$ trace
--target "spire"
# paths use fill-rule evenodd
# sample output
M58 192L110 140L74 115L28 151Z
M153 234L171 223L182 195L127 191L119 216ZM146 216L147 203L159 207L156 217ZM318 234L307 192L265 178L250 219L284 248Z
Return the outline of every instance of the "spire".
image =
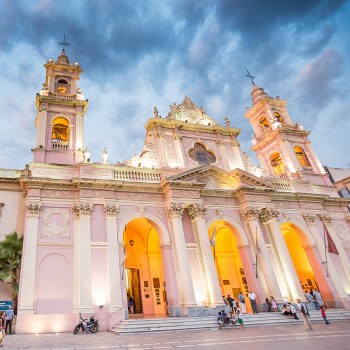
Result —
M61 41L60 40L59 45L62 46L62 51L61 55L60 55L55 63L57 64L64 65L70 65L69 59L68 58L65 52L65 47L68 47L70 44L66 40L65 34L64 33L64 37L63 41Z
M260 87L255 84L253 86L252 94L251 92L252 98L252 102L254 106L258 101L259 101L262 99L267 98L269 97L267 93L265 92L263 88Z

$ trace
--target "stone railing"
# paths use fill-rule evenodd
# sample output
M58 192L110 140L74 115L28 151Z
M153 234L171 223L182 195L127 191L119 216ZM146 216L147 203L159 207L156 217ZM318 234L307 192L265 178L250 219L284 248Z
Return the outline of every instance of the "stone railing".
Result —
M0 169L0 177L3 178L20 178L22 174L22 172L21 170L5 169Z
M121 169L115 170L115 179L118 180L125 181L146 182L151 182L153 183L160 182L162 179L160 172L148 170L142 169L131 168L129 169Z
M51 147L53 150L66 151L68 148L68 144L70 143L66 142L52 142Z
M58 99L63 100L72 100L76 99L76 95L74 94L75 95L69 94L60 94L62 93L49 92L48 96Z
M273 179L265 179L269 184L277 190L288 192L310 193L311 194L322 194L327 195L333 197L338 197L338 194L335 188L324 186L312 184L306 181L292 181L280 180L275 178Z

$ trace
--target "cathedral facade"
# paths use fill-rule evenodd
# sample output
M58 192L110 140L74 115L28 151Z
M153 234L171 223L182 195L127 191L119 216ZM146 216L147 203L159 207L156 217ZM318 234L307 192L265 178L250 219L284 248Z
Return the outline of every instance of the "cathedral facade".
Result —
M174 103L166 117L160 117L155 106L154 117L148 120L143 151L124 163L108 164L108 154L104 153L102 163L92 163L84 142L84 124L88 103L78 85L82 70L78 64L71 64L64 50L56 61L50 60L45 64L46 78L41 91L37 94L36 141L33 150L33 161L23 170L0 169L0 229L3 235L15 230L24 235L24 243L18 304L17 333L32 333L72 331L80 313L84 316L97 315L102 329L107 330L121 320L129 317L128 297L135 299L135 314L179 317L213 315L223 306L223 296L236 296L242 291L246 296L250 289L258 296L259 307L264 310L265 299L273 296L280 303L304 298L305 290L318 289L327 305L336 308L350 307L350 231L349 200L340 197L321 164L308 138L309 132L291 120L284 99L270 97L263 89L253 83L251 108L247 108L245 116L253 127L252 150L256 152L260 165L254 165L249 156L241 150L238 138L240 130L231 126L227 117L223 127L187 97L178 105Z

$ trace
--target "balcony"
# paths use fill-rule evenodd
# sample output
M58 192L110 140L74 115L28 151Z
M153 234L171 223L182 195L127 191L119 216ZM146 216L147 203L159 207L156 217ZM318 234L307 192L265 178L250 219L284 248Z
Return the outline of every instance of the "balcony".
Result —
M53 150L60 151L67 151L69 143L70 142L59 142L55 141L57 142L53 142L51 143L51 147Z

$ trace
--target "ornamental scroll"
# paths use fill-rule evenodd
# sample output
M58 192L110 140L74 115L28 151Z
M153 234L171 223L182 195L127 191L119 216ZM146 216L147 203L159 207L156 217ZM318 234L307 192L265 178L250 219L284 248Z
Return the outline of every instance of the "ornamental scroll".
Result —
M173 217L177 216L182 217L184 209L183 205L178 203L171 203L168 207L166 211L169 217Z
M207 208L202 205L198 204L193 204L188 207L189 214L192 220L193 220L197 217L203 217L206 215L207 209Z

